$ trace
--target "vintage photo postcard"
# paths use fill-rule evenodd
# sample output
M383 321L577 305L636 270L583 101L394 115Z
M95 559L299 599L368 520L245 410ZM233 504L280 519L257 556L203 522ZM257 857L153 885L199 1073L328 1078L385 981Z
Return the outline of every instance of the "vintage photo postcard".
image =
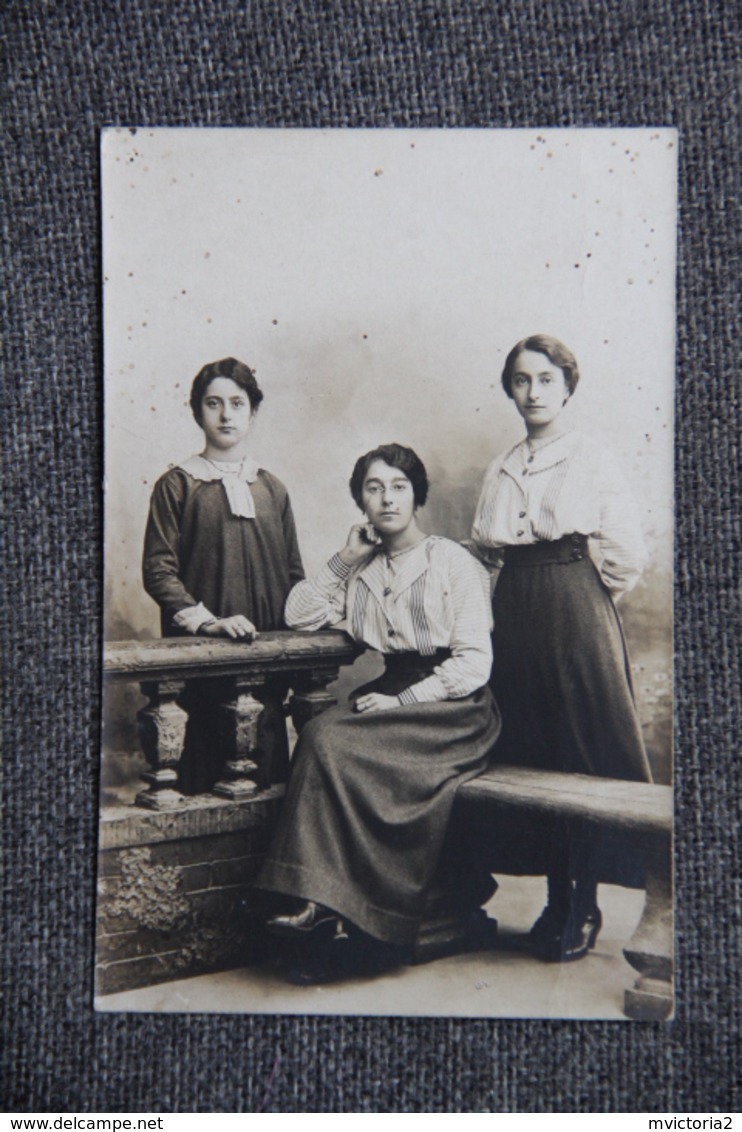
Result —
M106 454L104 704L97 909L96 1006L100 1010L661 1020L672 1016L672 508L677 136L672 129L456 130L147 129L106 129L102 139Z

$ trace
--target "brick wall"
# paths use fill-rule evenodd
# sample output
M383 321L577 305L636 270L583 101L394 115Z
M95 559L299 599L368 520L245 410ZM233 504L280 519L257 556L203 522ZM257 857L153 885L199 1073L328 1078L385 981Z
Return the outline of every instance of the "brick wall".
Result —
M99 852L96 959L96 988L99 995L242 964L259 955L262 942L256 921L250 914L249 885L257 874L274 824L283 788L275 787L250 800L235 803L208 796L187 799L183 807L173 811L151 812L133 807L114 807L102 811Z

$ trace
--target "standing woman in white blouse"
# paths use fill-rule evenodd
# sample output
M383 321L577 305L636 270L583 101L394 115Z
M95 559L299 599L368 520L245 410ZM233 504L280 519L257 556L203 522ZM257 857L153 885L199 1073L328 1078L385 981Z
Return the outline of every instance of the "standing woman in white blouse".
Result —
M480 557L501 566L493 598L494 627L492 688L504 721L496 752L497 762L624 779L650 781L651 775L633 699L628 656L614 601L637 582L646 557L636 509L615 462L600 444L571 429L563 411L580 379L575 355L557 339L539 334L518 342L505 361L501 384L526 424L526 438L493 462L487 472L474 523L473 538ZM598 905L595 862L589 848L566 827L553 839L543 838L549 861L548 903L528 937L534 953L547 961L569 961L584 957L594 944L602 922Z
M345 621L352 637L384 655L385 673L353 694L350 708L334 707L304 726L294 754L287 793L258 887L296 898L296 910L268 921L271 932L298 940L333 938L340 929L386 964L403 960L414 942L440 855L457 786L483 770L500 727L488 684L491 666L489 583L486 571L456 542L426 534L418 525L417 512L427 499L428 483L425 468L413 450L389 443L358 459L350 482L351 494L368 521L352 526L346 545L313 577L295 586L287 601L285 619L294 629L315 630ZM293 973L299 982L319 981L336 973L317 964L317 947L312 964Z

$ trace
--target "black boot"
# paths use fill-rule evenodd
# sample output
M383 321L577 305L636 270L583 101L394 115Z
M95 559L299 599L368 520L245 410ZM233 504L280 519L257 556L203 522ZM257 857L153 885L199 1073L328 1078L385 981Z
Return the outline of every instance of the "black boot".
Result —
M562 873L548 876L549 894L548 903L529 933L529 942L532 953L542 960L552 962L570 962L583 958L594 946L602 924L602 917L597 902L597 883L589 878L565 878Z

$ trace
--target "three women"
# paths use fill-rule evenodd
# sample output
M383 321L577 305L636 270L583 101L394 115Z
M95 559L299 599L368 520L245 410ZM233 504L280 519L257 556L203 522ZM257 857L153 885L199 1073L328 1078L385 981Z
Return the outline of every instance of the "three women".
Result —
M457 544L422 532L416 514L427 498L426 470L412 449L386 444L360 458L351 477L351 494L367 519L352 528L345 545L314 578L296 584L286 600L286 623L307 631L347 620L352 637L384 655L385 671L379 679L354 693L349 709L333 708L305 727L296 746L285 804L258 884L297 902L290 912L272 917L271 931L298 939L342 933L376 942L393 962L415 941L458 786L481 771L493 755L498 761L624 778L650 778L631 692L628 662L613 599L636 581L644 558L641 536L620 475L600 447L567 427L561 414L580 377L575 359L559 341L540 335L520 341L507 357L502 383L526 423L527 438L490 465L477 511L472 538L479 557L502 562L494 594L494 667L490 642L489 582L483 568ZM550 847L549 902L530 934L534 954L553 960L580 959L594 943L600 924L595 867L589 855L571 856L569 830ZM160 536L164 499L154 499L145 558L148 587L178 629L250 636L254 624L231 623L232 606L204 601L207 583L177 592L188 508L177 495L163 513L171 513L169 538ZM243 461L237 474L215 461L206 422L207 450L156 494L166 499L193 486L181 474L205 483L222 482L233 517L245 503L242 484L255 483L255 469ZM278 509L285 561L282 588L301 571L287 497ZM207 393L215 398L215 437L225 437L234 424L218 417L233 390L213 385L218 373L201 390L201 421L210 422ZM498 712L488 687L489 680L504 717L501 738ZM257 627L274 627L275 611ZM310 981L317 972L302 970L298 977Z

